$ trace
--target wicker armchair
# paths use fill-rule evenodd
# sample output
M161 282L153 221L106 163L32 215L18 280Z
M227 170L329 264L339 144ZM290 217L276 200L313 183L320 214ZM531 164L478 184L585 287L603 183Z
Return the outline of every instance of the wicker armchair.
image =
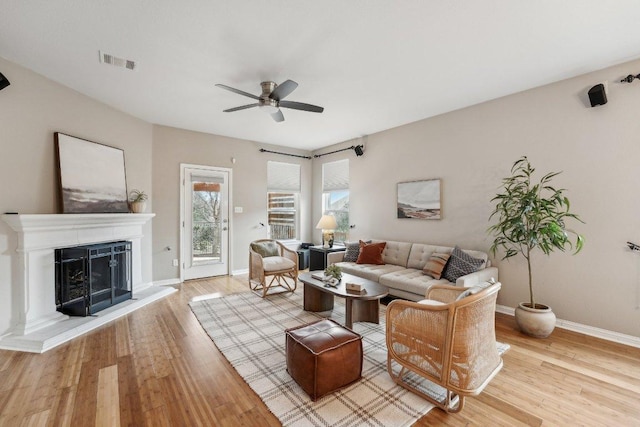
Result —
M269 239L254 240L250 245L249 254L249 283L251 290L260 293L263 298L270 294L285 292L294 292L297 286L298 270L298 260L297 253L287 248L278 241Z
M463 409L465 397L479 394L502 367L503 363L496 346L495 331L495 304L501 283L492 283L483 288L464 288L446 285L434 285L427 291L426 300L418 302L395 300L388 305L386 313L386 340L388 352L387 364L388 372L395 382L426 399L447 412L458 412ZM443 388L441 392L433 394L419 384L425 379Z

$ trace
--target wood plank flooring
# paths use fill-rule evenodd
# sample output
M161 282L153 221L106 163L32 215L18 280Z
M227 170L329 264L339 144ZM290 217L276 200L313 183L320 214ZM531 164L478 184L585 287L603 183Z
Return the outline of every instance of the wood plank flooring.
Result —
M178 292L42 355L0 350L0 426L280 426L279 422L222 356L202 329L187 305L193 297L248 292L246 277L238 276L187 282L181 285ZM640 426L640 349L625 346L558 329L546 340L527 338L518 332L512 317L497 314L497 338L512 345L504 357L504 368L479 397L468 399L463 413L448 415L436 408L418 421L417 426L437 425L450 426Z

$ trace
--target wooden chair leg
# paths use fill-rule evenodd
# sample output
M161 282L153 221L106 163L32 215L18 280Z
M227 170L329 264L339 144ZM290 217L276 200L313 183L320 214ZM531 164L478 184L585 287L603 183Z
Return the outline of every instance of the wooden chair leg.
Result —
M404 380L404 377L408 374L413 372L396 361L401 367L400 372L396 374L393 372L392 365L393 358L389 357L387 359L387 367L390 377L399 385L413 393L427 400L447 413L458 413L463 409L465 398L447 389L444 400L438 400L426 394L414 387ZM425 381L430 381L425 378L422 379Z
M297 275L293 272L285 272L283 273L275 274L271 277L265 276L260 284L250 280L251 290L257 292L261 291L261 297L265 298L271 288L281 287L284 290L276 293L289 292L294 292L297 288ZM289 278L293 283L289 284Z

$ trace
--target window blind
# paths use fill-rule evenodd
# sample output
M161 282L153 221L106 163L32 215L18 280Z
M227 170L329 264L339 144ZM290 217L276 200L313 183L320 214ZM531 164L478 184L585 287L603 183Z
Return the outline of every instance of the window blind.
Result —
M300 192L301 188L300 169L300 165L296 164L285 163L272 161L268 161L267 168L267 192Z
M323 192L343 190L349 190L349 160L347 159L323 164L323 175L322 179L323 185Z

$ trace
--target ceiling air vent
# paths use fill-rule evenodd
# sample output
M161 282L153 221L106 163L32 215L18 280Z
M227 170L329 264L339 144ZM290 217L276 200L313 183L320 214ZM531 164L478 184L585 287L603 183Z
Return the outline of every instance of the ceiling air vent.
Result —
M118 67L127 68L125 69L134 70L137 65L135 61L129 60L122 58L117 57L107 53L99 51L100 62Z

